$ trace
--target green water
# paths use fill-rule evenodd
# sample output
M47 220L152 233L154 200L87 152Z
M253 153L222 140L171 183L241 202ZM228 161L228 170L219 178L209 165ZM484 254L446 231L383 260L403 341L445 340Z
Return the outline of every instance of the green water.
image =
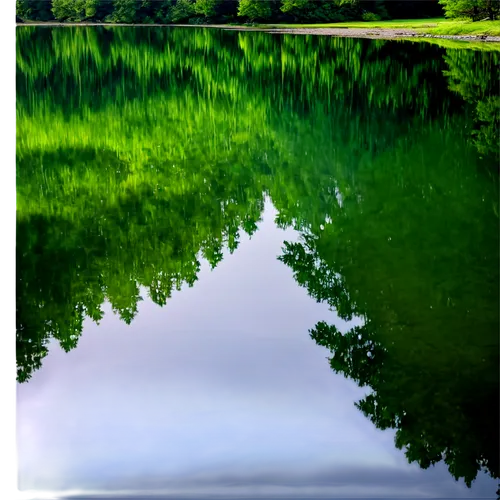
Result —
M365 323L343 335L326 322L311 326L312 340L331 349L331 369L374 391L357 405L377 427L397 429L395 445L406 450L407 458L423 467L444 460L453 476L471 482L481 466L498 478L499 250L498 188L499 54L495 52L449 49L424 44L194 29L110 28L19 28L17 34L17 380L27 381L48 353L48 341L55 338L67 352L77 346L85 316L99 322L106 299L124 322L132 323L143 286L156 304L165 305L173 291L196 282L202 259L215 268L227 251L236 250L241 233L255 234L268 198L277 210L276 225L300 231L300 242L285 242L279 259L293 270L296 282L316 300L327 302L344 321L360 316Z

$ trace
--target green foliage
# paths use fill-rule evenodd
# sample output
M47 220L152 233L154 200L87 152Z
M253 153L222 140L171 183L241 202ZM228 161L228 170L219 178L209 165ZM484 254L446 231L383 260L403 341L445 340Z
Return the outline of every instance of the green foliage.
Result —
M92 19L96 17L97 12L97 8L100 0L85 0L84 5L85 20L86 19Z
M137 12L139 5L138 0L113 0L113 12L111 16L110 21L116 23L131 23L135 22Z
M361 19L362 11L360 5L368 3L372 6L368 8L382 19L389 19L385 4L379 0L370 2L354 0L280 0L265 0L244 0L241 7L237 0L16 0L16 15L23 19L47 21L53 19L53 9L55 9L57 20L74 22L91 21L122 23L170 23L174 19L178 22L186 22L190 19L212 19L218 22L227 22L236 18L238 11L246 13L239 16L251 20L282 20L286 18L298 21L327 22L335 22ZM415 3L410 0L393 9L397 18L414 17L414 8L409 5ZM390 8L402 2L389 2ZM426 2L425 8L432 2ZM408 16L404 13L406 8Z
M362 14L362 20L365 21L379 21L381 20L380 16L372 12L366 12Z
M479 129L475 133L477 147L479 152L484 155L491 155L498 158L500 150L499 144L500 128L500 96L488 97L477 103L476 112L477 121L480 125Z
M74 7L74 0L52 0L52 8L55 19L59 21L72 20L75 12Z
M104 300L127 324L133 321L144 293L163 307L175 291L195 284L203 258L212 268L237 247L241 232L255 233L267 197L277 209L276 225L300 230L302 240L285 244L281 260L293 270L296 281L317 300L327 302L342 319L362 318L362 324L341 335L337 329L321 321L310 333L315 342L332 350L330 366L372 391L356 405L380 429L396 429L396 445L423 468L444 459L452 475L471 481L481 466L498 475L496 396L498 392L498 160L491 156L478 160L478 126L498 97L495 83L498 54L440 49L429 45L320 37L300 37L197 29L113 28L75 28L59 29L26 27L17 31L17 143L16 304L18 381L25 381L39 368L54 338L66 351L77 347L85 317L100 322Z
M72 19L73 15L73 8L71 0L52 0L52 11L55 18L59 21L64 21Z
M500 3L496 0L440 0L440 3L443 5L446 16L452 18L469 18L476 21L486 18L492 20L497 19L500 14Z
M374 11L376 15L380 17L380 19L385 20L390 19L390 17L387 11L386 4L386 0L376 0L375 3L375 7Z
M362 19L365 21L375 21L391 19L387 11L386 4L386 0L360 0L358 3L363 12Z
M484 52L477 54L469 51L447 50L445 58L449 68L444 74L449 78L450 89L456 92L473 107L473 112L475 120L475 126L472 132L478 149L481 154L491 156L493 161L497 161L500 153L498 138L500 137L500 99L498 93L498 83L500 79L500 70L498 62L498 55L494 53Z
M99 0L52 0L52 10L55 18L59 21L69 21L78 22L88 20L94 18L97 12L97 8Z
M359 9L357 9L356 3L349 0L344 1L340 0L282 0L281 11L293 17L295 21L299 22L306 21L319 21L334 22L352 20L359 16Z
M220 4L222 0L195 0L194 10L197 14L201 14L208 18L215 16L217 12L217 8L219 4Z
M282 4L281 9L284 12L294 12L294 11L303 9L308 6L309 3L310 5L311 0L282 0Z
M239 0L238 16L245 18L251 21L256 21L258 20L263 21L269 19L272 13L270 4L269 0Z
M31 14L28 4L29 3L25 0L14 0L14 15L19 18L25 19L29 19Z
M443 459L455 479L463 478L469 486L483 467L494 477L499 477L498 448L498 421L499 305L498 175L489 176L469 166L475 163L473 150L463 145L464 123L455 119L446 125L419 129L414 146L399 141L389 150L366 156L337 170L335 176L340 198L332 201L324 222L306 232L301 243L286 243L282 259L294 272L295 278L316 300L327 302L342 319L362 318L363 325L342 334L333 326L321 321L311 332L311 338L331 350L330 364L333 370L372 390L357 406L379 429L396 428L395 445L405 451L408 460L426 468ZM320 188L315 196L327 195Z
M52 12L52 6L50 1L42 0L16 0L16 16L17 16L24 20L47 21L55 19Z
M238 4L237 0L195 0L195 13L204 16L205 20L216 22L224 22L236 17ZM255 0L256 4L262 3L263 0ZM262 8L257 5L257 9Z
M185 22L191 17L195 14L195 6L192 0L177 0L176 4L172 8L170 17L171 17L172 22L177 23Z

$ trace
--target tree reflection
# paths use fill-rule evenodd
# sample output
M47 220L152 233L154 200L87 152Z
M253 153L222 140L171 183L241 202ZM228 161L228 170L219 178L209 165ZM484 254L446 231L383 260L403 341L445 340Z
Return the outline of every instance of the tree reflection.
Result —
M451 162L445 159L453 150L457 140L446 132L440 135L441 152L436 154L435 136L421 137L418 145L400 156L396 146L391 154L374 159L357 170L347 186L342 204L332 203L328 215L329 223L305 233L299 243L286 243L281 258L293 271L295 278L316 300L326 302L346 321L357 315L364 323L342 334L335 326L320 321L311 331L311 338L331 351L330 364L333 370L368 388L370 392L355 405L380 429L396 429L395 445L405 451L407 459L425 468L443 459L454 478L463 478L469 486L483 467L494 477L499 477L499 372L499 281L498 180L470 167L469 162ZM353 173L338 171L340 182ZM419 152L421 161L411 161Z
M498 478L498 175L494 172L498 93L489 74L498 62L498 54L439 49L428 45L320 37L271 36L263 33L233 33L204 30L48 29L17 29L17 353L18 381L26 381L41 365L53 338L67 351L77 346L85 317L100 322L105 300L126 324L134 320L143 287L156 304L165 305L174 291L195 284L203 258L213 267L238 246L240 232L255 233L267 195L278 211L276 224L301 231L302 241L286 244L281 258L314 299L327 302L344 319L360 316L364 323L343 334L323 321L310 332L314 341L332 350L331 368L372 390L357 406L380 429L396 428L396 445L423 468L444 459L452 475L471 483L481 466ZM474 107L474 117L456 104L465 101ZM471 79L462 78L466 67L474 69ZM475 118L476 135L469 134Z
M98 322L103 316L101 305L106 299L124 322L130 324L137 312L140 285L146 288L151 299L158 305L165 305L174 290L179 290L183 285L192 286L196 280L202 256L214 267L222 259L222 249L227 246L230 253L237 248L238 235L241 230L251 233L259 220L263 205L262 191L256 187L246 192L241 191L238 180L218 187L219 197L213 197L208 183L178 195L167 187L154 192L140 189L133 194L99 189L100 176L96 181L96 195L108 198L96 204L99 210L86 212L80 202L86 205L93 193L82 194L79 189L65 197L69 181L48 187L60 213L26 217L18 213L17 230L17 348L18 380L25 381L40 364L40 359L47 354L46 344L52 336L67 351L75 347L81 333L84 316ZM165 175L164 181L167 185L175 180ZM109 201L113 194L118 196L115 202ZM57 170L60 164L47 167Z
M471 105L475 123L472 133L475 143L480 154L491 156L498 163L500 152L499 144L500 128L500 101L499 88L500 74L497 53L487 51L476 53L469 51L448 49L444 58L449 68L445 73L449 77L450 89L458 93L465 101Z

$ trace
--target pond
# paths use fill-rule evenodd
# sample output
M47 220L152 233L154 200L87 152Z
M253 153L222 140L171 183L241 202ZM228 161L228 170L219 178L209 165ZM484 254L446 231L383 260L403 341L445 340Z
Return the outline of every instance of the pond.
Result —
M57 498L134 498L155 495L164 498L492 498L498 485L499 303L499 52L441 47L422 43L230 31L196 28L54 27L17 27L17 197L16 294L18 387L17 418L20 489Z

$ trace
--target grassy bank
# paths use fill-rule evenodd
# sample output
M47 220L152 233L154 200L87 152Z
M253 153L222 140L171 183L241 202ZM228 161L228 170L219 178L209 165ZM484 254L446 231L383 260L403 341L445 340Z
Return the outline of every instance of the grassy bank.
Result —
M363 21L336 23L310 24L261 24L257 27L273 29L274 28L346 28L369 29L403 29L410 30L424 34L439 35L452 35L456 36L465 35L477 35L500 36L500 21L488 21L474 22L466 20L451 20L443 18L435 18L433 19L418 19L363 22Z
M490 42L486 43L483 41L457 40L438 38L422 38L414 37L410 40L413 42L423 42L433 44L446 49L463 49L480 51L485 52L500 52L500 42Z

